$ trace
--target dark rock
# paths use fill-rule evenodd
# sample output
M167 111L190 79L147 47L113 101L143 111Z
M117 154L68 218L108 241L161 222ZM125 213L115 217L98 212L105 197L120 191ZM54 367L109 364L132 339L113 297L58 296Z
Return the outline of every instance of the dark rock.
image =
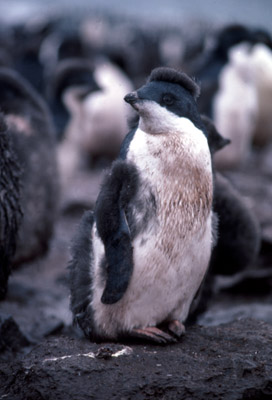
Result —
M29 339L23 334L18 325L10 315L0 314L0 353L14 352L18 352L23 348L29 346L31 343Z
M226 400L251 399L269 399L272 395L272 344L271 339L272 327L262 322L247 319L216 327L204 327L196 326L189 329L181 341L177 344L165 346L132 345L128 347L120 344L106 344L102 346L85 340L75 340L64 336L46 340L34 348L30 353L14 364L6 365L4 362L0 363L0 396L5 396L5 399L78 399L152 399L156 398L171 399L222 399ZM102 356L106 351L107 357Z

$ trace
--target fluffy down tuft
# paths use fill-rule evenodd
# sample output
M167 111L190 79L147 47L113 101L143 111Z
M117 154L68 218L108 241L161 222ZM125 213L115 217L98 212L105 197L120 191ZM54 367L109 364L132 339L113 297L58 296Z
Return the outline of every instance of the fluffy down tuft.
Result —
M196 100L200 94L200 87L186 74L182 72L172 68L168 67L160 67L153 69L148 79L148 82L156 81L160 81L178 84L188 91L194 98Z

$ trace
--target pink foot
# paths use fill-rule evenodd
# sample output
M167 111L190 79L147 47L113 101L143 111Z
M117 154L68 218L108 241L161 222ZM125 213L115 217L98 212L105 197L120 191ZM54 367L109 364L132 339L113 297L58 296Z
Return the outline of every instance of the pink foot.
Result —
M167 327L171 334L172 333L175 337L180 338L183 334L184 336L185 331L185 327L180 321L176 320L173 320L169 322Z
M160 344L175 343L176 339L167 333L163 331L156 327L145 327L147 328L142 328L134 329L130 332L130 336L136 338L138 338L151 341Z

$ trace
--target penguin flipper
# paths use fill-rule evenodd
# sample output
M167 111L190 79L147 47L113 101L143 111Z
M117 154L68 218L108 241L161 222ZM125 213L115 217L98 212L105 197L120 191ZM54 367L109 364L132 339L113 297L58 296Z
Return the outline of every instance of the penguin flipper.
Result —
M113 304L119 301L123 296L128 286L133 270L133 251L130 228L126 216L125 211L129 203L135 194L138 186L138 173L134 164L119 160L114 163L110 174L106 177L97 200L95 213L97 229L105 248L105 253L107 265L106 274L106 285L101 300L105 304Z
M107 278L106 285L101 300L105 304L114 304L122 298L128 286L133 268L133 248L132 248L130 232L123 209L120 213L119 228L113 236L112 240L105 245L105 250L107 262Z

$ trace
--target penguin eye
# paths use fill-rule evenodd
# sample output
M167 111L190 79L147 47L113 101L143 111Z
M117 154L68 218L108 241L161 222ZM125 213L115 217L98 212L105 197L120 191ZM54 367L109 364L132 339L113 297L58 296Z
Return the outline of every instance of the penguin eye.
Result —
M162 100L164 104L169 106L173 104L175 100L174 96L173 95L168 93L169 94L164 94L162 98Z

